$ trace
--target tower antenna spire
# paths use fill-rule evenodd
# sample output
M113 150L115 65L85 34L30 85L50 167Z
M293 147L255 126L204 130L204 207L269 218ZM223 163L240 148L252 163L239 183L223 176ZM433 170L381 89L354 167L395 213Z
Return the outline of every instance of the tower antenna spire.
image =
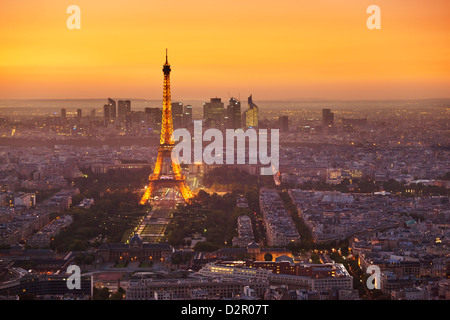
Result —
M166 47L166 63L168 63L168 50Z

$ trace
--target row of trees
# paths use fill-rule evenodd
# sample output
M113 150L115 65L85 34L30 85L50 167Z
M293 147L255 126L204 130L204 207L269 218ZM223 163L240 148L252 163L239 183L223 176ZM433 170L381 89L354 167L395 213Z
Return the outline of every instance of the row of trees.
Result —
M71 200L75 205L85 198L94 198L95 205L88 209L74 207L65 212L73 216L73 223L51 240L51 249L61 252L85 250L92 246L96 247L106 238L110 242L122 242L125 234L129 234L137 225L140 218L146 214L145 208L139 206L139 195L133 191L144 186L151 171L149 167L136 170L111 170L107 173L95 174L91 172L89 168L82 169L83 177L74 179L73 183L80 190L80 194Z
M244 171L239 170L235 168L231 168L225 166L219 167L213 169L204 176L203 180L203 184L208 188L210 188L214 185L218 186L222 185L235 187L247 185L247 186L254 185L258 184L258 177L250 174ZM235 190L234 188L230 190Z
M167 230L169 243L174 246L184 245L184 239L195 233L199 233L206 237L206 242L198 242L196 248L200 251L212 251L231 243L232 238L237 235L237 218L241 215L245 214L250 216L250 210L236 207L236 194L226 194L222 196L215 194L210 195L204 191L200 191L193 204L179 208L173 215L172 220Z
M90 241L88 240L97 238L100 234L103 239L106 238L111 242L121 242L123 234L137 225L140 218L145 215L146 211L138 206L139 198L137 194L129 192L125 193L115 192L117 193L105 193L102 198L97 198L95 205L89 209L75 208L70 209L67 213L73 216L73 222L55 237L51 242L51 249L61 252L74 251L82 251L87 249L91 246L98 246L101 242L97 240Z
M77 199L90 198L98 199L106 191L117 191L122 192L133 191L146 185L151 170L150 166L145 168L133 170L110 170L106 173L102 173L96 174L91 172L89 168L82 169L83 177L74 179L74 183L80 190L80 194Z

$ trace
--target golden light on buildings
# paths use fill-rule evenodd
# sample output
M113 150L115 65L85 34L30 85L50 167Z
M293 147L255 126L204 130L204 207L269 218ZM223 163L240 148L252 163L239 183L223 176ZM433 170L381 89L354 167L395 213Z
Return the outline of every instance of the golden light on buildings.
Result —
M161 187L177 188L186 202L189 202L194 195L186 183L185 177L182 173L180 164L172 158L171 154L174 147L174 141L172 140L173 130L173 124L171 100L170 77L171 68L168 62L167 49L166 50L166 60L163 66L164 79L163 86L163 103L160 140L160 145L158 149L158 153L156 162L153 173L149 177L149 182L143 195L140 202L142 205L146 204L156 190ZM162 175L163 165L165 160L170 162L173 174L166 174Z

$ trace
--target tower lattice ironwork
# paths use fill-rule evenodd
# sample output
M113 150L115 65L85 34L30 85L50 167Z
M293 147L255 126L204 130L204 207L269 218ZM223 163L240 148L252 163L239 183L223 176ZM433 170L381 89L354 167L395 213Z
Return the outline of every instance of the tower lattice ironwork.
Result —
M149 181L144 194L139 204L146 204L152 196L155 191L161 188L167 188L178 189L185 201L189 202L193 195L186 182L185 176L182 174L180 165L176 158L172 159L171 154L174 147L174 141L172 140L173 128L173 123L171 102L170 77L171 68L168 62L167 49L166 50L166 60L163 66L164 79L163 90L163 102L162 119L160 141L157 158L153 173L149 177Z

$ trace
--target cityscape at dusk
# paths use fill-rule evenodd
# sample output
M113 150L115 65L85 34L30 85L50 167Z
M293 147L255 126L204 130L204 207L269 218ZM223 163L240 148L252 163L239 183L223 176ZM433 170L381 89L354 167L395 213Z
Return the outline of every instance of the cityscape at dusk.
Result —
M175 302L174 315L224 316L231 315L275 316L273 303L290 300L289 308L301 308L304 301L450 300L450 29L448 1L310 1L122 1L26 2L3 1L0 19L2 49L0 53L0 300L113 300Z

